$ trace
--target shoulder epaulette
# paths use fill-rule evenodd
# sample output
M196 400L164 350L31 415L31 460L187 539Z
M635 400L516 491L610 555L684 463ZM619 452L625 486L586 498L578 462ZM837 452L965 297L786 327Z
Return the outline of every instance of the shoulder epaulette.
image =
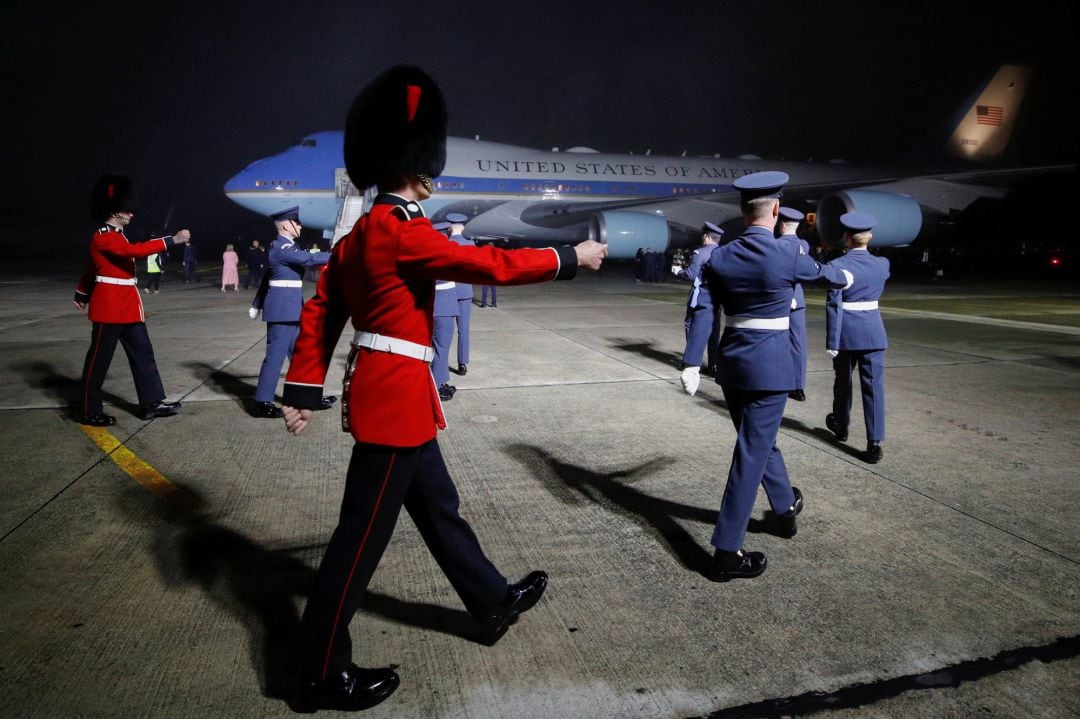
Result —
M414 219L426 217L422 206L417 202L408 200L395 194L387 193L383 193L376 197L373 204L378 205L382 204L389 205L393 205L399 216L407 221Z

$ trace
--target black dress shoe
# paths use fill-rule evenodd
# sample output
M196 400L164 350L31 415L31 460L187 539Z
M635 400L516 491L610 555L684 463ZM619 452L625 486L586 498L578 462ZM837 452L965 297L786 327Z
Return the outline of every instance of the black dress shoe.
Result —
M181 407L181 402L171 402L159 401L156 405L148 406L143 406L141 409L142 419L147 420L159 417L163 417L176 415L179 411Z
M804 390L799 389L789 392L789 398L795 401L802 402L806 400L806 396Z
M445 401L451 400L456 392L456 387L447 383L443 383L438 389L440 400Z
M316 410L324 410L328 409L334 405L337 400L337 396L323 396L320 401L320 405Z
M765 571L768 561L762 552L748 552L741 550L734 552L724 551L717 549L714 554L710 567L708 577L713 582L725 582L737 578L750 578L757 577Z
M265 418L281 418L283 415L283 411L271 402L257 402L254 403L254 412L256 417Z
M115 425L116 421L114 416L103 414L84 415L79 421L81 424L99 427L110 426Z
M795 498L794 502L786 513L776 516L777 523L779 528L778 535L784 538L791 538L795 536L797 532L796 516L802 511L804 505L803 496L798 488L792 487Z
M836 441L843 442L848 439L848 434L847 427L841 429L833 413L827 414L825 422L828 429L834 433Z
M461 376L465 376L467 373L467 365L463 364L460 364L458 368L458 374Z
M542 571L533 571L520 581L510 585L500 607L481 621L483 643L490 646L496 643L517 620L518 616L534 606L543 594L548 582L548 575Z
M364 669L350 663L349 668L324 680L301 680L294 690L290 706L295 712L310 713L322 709L331 709L343 711L360 711L374 706L389 697L399 685L400 681L396 672L389 668Z
M883 449L880 441L868 441L866 456L866 461L875 464L881 461L883 457Z

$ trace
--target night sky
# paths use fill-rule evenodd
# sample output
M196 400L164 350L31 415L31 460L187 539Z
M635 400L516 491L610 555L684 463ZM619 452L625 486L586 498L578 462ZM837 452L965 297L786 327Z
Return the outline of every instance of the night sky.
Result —
M843 158L853 163L901 160L922 141L943 142L944 126L1001 63L1032 64L1035 72L1009 162L1076 161L1075 117L1064 110L1077 99L1075 26L1075 1L1014 3L1008 14L994 13L991 3L910 2L580 2L506 3L450 2L402 4L360 2L88 3L71 8L64 4L8 0L3 5L5 88L2 202L7 225L2 241L6 256L81 256L93 227L87 205L92 182L104 172L126 172L137 182L142 210L134 226L145 231L172 211L170 229L189 227L211 257L236 235L269 239L272 224L228 201L221 190L226 178L256 159L279 152L312 131L341 129L348 106L363 82L391 64L414 63L426 68L442 86L449 105L451 134L540 148L586 145L602 151L739 155L795 160Z

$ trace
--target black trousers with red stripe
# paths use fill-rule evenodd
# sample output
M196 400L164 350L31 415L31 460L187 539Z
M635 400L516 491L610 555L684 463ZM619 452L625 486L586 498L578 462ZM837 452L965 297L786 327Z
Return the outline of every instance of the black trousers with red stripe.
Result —
M485 556L468 522L459 514L459 496L443 460L436 439L418 447L406 449L360 443L355 444L347 475L339 522L324 553L301 623L300 672L307 678L324 679L348 668L352 658L352 645L348 627L393 532L400 510L403 505L418 529L426 545L471 614L478 617L495 610L506 594L508 581Z
M83 367L81 407L84 415L97 415L103 412L102 387L118 342L123 345L135 383L139 404L143 406L155 405L166 397L156 363L153 350L145 323L109 323L93 322L91 341Z

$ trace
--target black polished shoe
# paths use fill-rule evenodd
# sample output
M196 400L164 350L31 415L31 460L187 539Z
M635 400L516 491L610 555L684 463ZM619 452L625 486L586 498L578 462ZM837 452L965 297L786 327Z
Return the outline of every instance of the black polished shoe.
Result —
M866 462L874 464L880 462L883 457L883 449L880 441L868 441L866 456Z
M834 433L836 441L843 442L848 439L848 434L847 427L841 429L833 413L829 413L826 417L825 422L828 429Z
M328 409L334 405L337 400L337 396L323 396L320 401L320 405L316 410L324 410Z
M176 415L179 411L181 407L181 402L171 402L160 401L155 405L141 407L141 415L144 420L148 420L159 417L164 417Z
M467 365L463 364L460 364L458 368L458 372L459 376L465 376L467 373Z
M272 402L258 402L257 400L254 404L254 413L256 417L265 418L281 418L283 415L283 411Z
M102 414L97 414L85 415L79 419L79 423L86 425L100 427L111 426L115 425L116 421L115 417L101 413Z
M542 571L533 571L520 581L510 585L500 607L481 621L482 635L481 640L488 646L495 644L517 620L518 616L534 606L543 594L548 582L548 575Z
M737 578L750 578L757 577L765 571L768 561L762 552L747 552L741 549L736 552L723 551L718 549L714 553L709 570L708 577L713 582L725 582Z
M802 511L804 505L803 496L798 488L792 487L795 499L788 511L780 515L776 515L777 524L779 529L778 536L785 538L791 538L795 536L797 532L796 516Z
M389 668L365 669L350 663L349 668L324 680L302 680L296 685L289 706L295 711L301 713L310 713L322 709L330 709L342 711L360 711L374 706L389 697L399 685L400 681L396 672Z
M800 389L790 391L788 395L791 400L802 402L806 400L806 396L804 390Z
M456 387L447 383L443 383L438 389L440 400L445 401L451 400L456 392Z

